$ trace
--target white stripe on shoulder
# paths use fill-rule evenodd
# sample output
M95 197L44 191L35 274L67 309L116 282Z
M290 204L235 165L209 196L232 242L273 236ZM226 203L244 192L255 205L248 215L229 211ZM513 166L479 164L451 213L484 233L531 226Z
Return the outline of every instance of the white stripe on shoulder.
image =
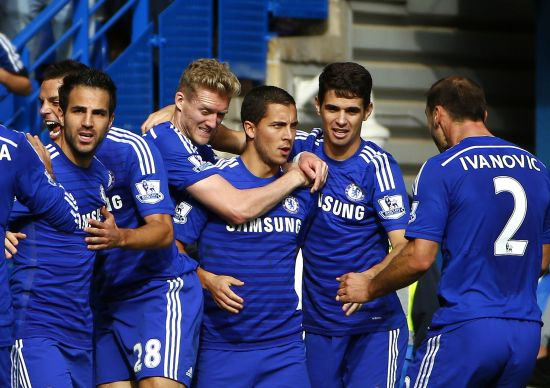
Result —
M154 159L150 148L148 143L143 137L136 134L130 131L114 127L108 132L121 138L127 139L135 142L138 149L134 148L137 154L138 150L142 153L143 158L146 170L148 174L152 174L156 173L156 169Z
M3 137L0 136L0 141L2 141L16 148L18 147L18 144L11 140L7 138Z
M310 135L309 134L309 133L305 131L299 130L297 130L296 133L296 138L305 138Z
M317 137L319 137L323 132L322 128L314 128L310 133Z
M155 128L151 128L149 131L149 132L153 138L154 139L158 138L157 137L157 135L154 129Z
M380 163L381 170L381 174L385 184L387 190L395 189L395 184L391 168L389 164L389 160L386 153L374 150L373 148L368 145L363 147L363 151L367 151L372 153L373 157L378 159Z
M412 193L413 195L417 195L419 182L420 182L420 178L423 170L427 162L428 161L424 162L419 171L412 186Z
M388 180L384 172L384 164L382 158L378 155L374 154L367 149L364 149L359 153L369 159L373 163L375 167L375 173L381 193L382 192L389 190L388 185ZM365 158L362 159L365 160Z
M195 152L194 147L190 146L190 145L186 136L180 131L175 127L171 127L178 137L186 150L188 154L192 154Z
M234 158L226 159L219 159L214 165L214 167L219 169L223 169L227 167L232 168L239 165L237 164L239 164L235 156Z
M139 161L141 174L145 175L150 173L150 170L146 170L146 167L141 153L139 150L138 146L133 142L129 140L119 138L119 137L115 136L112 134L108 133L106 137L111 140L116 142L119 143L129 144L134 150L136 154Z
M470 150L475 149L490 149L507 148L516 149L527 153L531 155L533 155L531 153L525 150L520 147L511 145L477 145L479 146L474 146L468 147L458 152L443 162L442 161L441 166L445 166L458 156Z
M11 42L7 38L5 35L0 33L0 44L7 54L10 61L16 72L20 72L23 67L22 63L19 56L15 50L15 48Z

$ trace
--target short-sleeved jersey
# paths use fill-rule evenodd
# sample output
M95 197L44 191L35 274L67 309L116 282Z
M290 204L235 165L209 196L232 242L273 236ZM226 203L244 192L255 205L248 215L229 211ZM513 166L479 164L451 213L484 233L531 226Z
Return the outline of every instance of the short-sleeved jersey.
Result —
M0 33L0 67L11 73L15 74L19 74L26 75L27 73L24 67L19 55L11 42L4 34Z
M349 272L362 272L382 261L388 252L388 232L406 228L409 210L408 199L400 169L392 156L373 143L362 140L357 153L343 161L336 161L326 155L323 148L322 130L317 128L310 133L298 132L294 145L293 154L304 151L313 152L330 166L328 178L318 197L316 210L306 235L302 250L304 261L303 284L303 302L304 328L311 333L335 336L390 330L401 326L406 319L397 295L393 293L363 305L359 311L348 317L343 313L340 302L335 300L338 288L336 277Z
M15 197L29 208L37 217L41 217L55 227L66 232L74 231L76 227L75 220L75 213L69 204L67 195L64 189L55 183L47 176L44 166L36 153L22 133L10 130L0 124L0 188L0 241L4 241L6 229ZM3 253L0 253L0 291L3 295L0 299L0 346L7 346L12 344L12 328L13 318L9 288L7 268Z
M108 207L114 216L118 226L124 228L137 228L145 224L145 217L154 214L166 214L173 215L174 207L169 195L167 177L161 156L157 148L148 140L129 131L117 128L111 128L96 155L109 170L112 182L108 197ZM97 288L103 298L116 298L125 294L121 290L133 288L152 279L172 278L195 268L197 264L191 260L185 262L182 257L178 257L177 248L174 243L168 248L145 250L131 250L116 248L102 251L98 256L96 279Z
M105 191L108 186L108 173L104 165L94 157L89 167L83 168L72 163L56 145L48 145L54 172L57 180L71 195L73 210L77 212L78 226L77 231L70 233L60 232L44 220L29 213L28 209L18 202L14 206L9 227L24 232L28 237L19 243L17 253L14 257L14 268L10 278L15 316L15 334L17 338L44 337L54 339L70 346L89 349L92 345L92 314L89 302L95 252L88 249L84 239L86 235L83 230L88 224L89 219L102 220L100 208L105 205L106 195Z
M196 145L181 131L168 121L153 127L147 134L153 141L160 151L163 157L168 176L170 193L172 200L175 204L174 225L175 238L184 243L189 243L188 238L187 216L196 203L186 191L187 187L210 176L218 173L217 169L211 169L218 159L210 145Z
M295 262L301 230L313 201L307 189L300 189L283 199L281 203L262 216L238 226L229 224L212 213L199 206L194 211L206 213L206 217L192 217L190 222L203 221L202 230L199 242L199 255L202 268L215 274L232 276L244 282L243 286L233 288L234 292L244 299L244 309L238 314L232 314L218 307L209 293L205 292L205 305L201 338L202 348L231 350L244 349L260 349L279 345L302 339L301 314L298 308L298 298L294 288ZM249 171L240 158L235 158L218 162L218 173L239 189L245 189L267 185L277 178L279 174L271 178L258 178Z
M442 271L439 289L439 298L441 306L432 319L432 328L482 317L508 318L539 321L541 314L536 302L536 286L541 267L542 243L550 243L550 182L546 167L536 158L528 152L499 138L489 137L468 137L450 149L428 160L423 166L416 179L413 191L414 198L406 237L423 239L441 243L442 257Z

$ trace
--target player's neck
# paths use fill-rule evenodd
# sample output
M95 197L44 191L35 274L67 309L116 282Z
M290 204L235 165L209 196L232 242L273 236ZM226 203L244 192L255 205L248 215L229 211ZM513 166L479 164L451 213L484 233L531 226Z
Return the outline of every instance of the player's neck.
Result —
M352 143L347 145L341 146L333 144L325 138L323 150L326 155L333 160L342 161L346 160L355 154L359 148L361 144L361 138L357 137Z
M464 139L471 137L493 136L486 127L482 121L475 121L468 120L456 123L452 123L449 133L450 137L449 145L453 146L457 144Z
M241 155L241 159L249 171L254 175L260 178L268 178L273 176L280 170L280 165L269 164L260 156L255 148L248 144L244 151Z
M60 136L58 140L60 142L56 142L59 146L67 158L74 164L79 167L84 168L88 168L90 165L94 155L89 156L85 156L77 154L70 145L69 145L64 136Z

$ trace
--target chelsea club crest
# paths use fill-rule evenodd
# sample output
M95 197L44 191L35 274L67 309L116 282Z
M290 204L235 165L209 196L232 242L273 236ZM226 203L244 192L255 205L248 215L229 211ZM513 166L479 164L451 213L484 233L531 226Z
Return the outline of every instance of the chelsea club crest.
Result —
M288 196L283 200L282 204L283 208L288 212L292 214L296 214L298 212L299 208L299 203L297 199L292 196Z
M356 183L351 183L346 187L345 191L346 197L352 201L356 201L354 202L360 201L364 198L364 194L360 187L355 184Z
M101 183L99 186L100 197L103 203L106 205L108 204L108 198L107 198L105 190L103 185Z

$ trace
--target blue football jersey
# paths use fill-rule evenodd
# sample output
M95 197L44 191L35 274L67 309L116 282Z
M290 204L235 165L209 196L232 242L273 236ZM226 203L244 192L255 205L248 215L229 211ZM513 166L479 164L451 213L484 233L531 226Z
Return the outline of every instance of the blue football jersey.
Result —
M406 234L407 238L419 238L441 243L442 259L442 271L439 289L440 308L433 317L432 328L484 317L509 318L538 321L542 315L536 302L536 288L541 266L542 244L550 242L550 221L549 217L550 185L547 169L538 159L525 150L496 137L469 137L448 150L428 160L423 166L416 179L413 191L414 197L409 225Z
M28 74L27 73L22 62L20 57L12 43L4 34L0 33L0 68L2 68L10 73L24 75Z
M0 125L0 183L0 199L2 203L0 207L0 241L4 241L6 229L15 196L33 212L38 217L42 217L53 226L66 232L74 231L76 227L75 218L75 213L65 198L69 198L63 188L53 182L47 175L44 166L34 150L22 133L10 130ZM12 344L12 329L13 317L6 262L1 252L0 269L0 291L2 295L0 299L0 346L7 346Z
M330 336L337 336L395 329L405 322L404 312L395 292L384 297L365 304L359 311L348 317L343 313L341 303L334 300L339 286L335 278L349 272L362 272L382 261L388 252L388 232L406 228L409 211L408 198L400 169L392 156L373 143L362 140L359 148L354 155L343 161L337 161L330 158L324 153L322 129L314 129L310 134L298 131L293 149L293 154L304 151L313 152L330 166L328 178L318 197L316 209L302 247L304 263L303 278L303 302L304 328L309 332Z
M190 213L197 203L186 190L187 187L218 172L212 168L218 159L210 145L196 145L182 132L169 122L165 122L153 127L146 135L150 137L161 152L167 171L171 198L175 205L174 224L175 239L187 244L194 242L190 236L190 231L187 220ZM199 231L195 230L194 235L198 235ZM197 225L196 222L189 225Z
M201 341L201 347L211 349L259 349L301 340L301 314L298 308L298 298L294 288L295 262L300 234L310 207L313 202L308 189L299 189L283 199L281 203L262 216L238 226L229 224L212 213L199 206L193 210L205 213L205 217L193 217L191 221L201 220L202 231L199 242L199 255L202 268L219 275L230 275L246 283L240 287L233 287L234 292L244 299L244 309L238 314L232 314L218 307L209 293L205 291L205 303ZM218 162L218 173L239 189L247 189L267 185L281 175L268 178L260 178L253 175L246 167L240 158L235 158Z
M88 224L89 219L102 220L100 210L106 203L106 195L105 191L108 186L108 174L105 166L94 157L88 168L79 167L72 163L56 145L48 145L54 172L58 181L71 195L73 210L77 213L78 227L76 231L71 233L60 232L46 221L29 213L28 209L18 202L14 206L10 222L10 228L26 233L27 237L18 244L18 252L14 257L14 268L10 278L15 316L15 334L17 338L42 337L54 339L73 347L90 349L92 345L92 314L89 303L91 283L95 256L95 252L88 249L84 240L86 236L83 230Z
M161 156L157 148L147 139L123 129L111 128L97 153L97 157L103 162L110 172L112 184L108 197L108 207L113 214L118 226L122 228L137 228L145 224L144 217L154 214L166 214L173 215L174 207L169 195L167 177ZM174 243L169 248L146 250L131 250L118 248L101 251L98 257L96 280L97 289L104 298L111 299L123 295L122 290L138 286L152 279L172 278L195 268L197 264L189 258L187 263L184 258L179 256Z

